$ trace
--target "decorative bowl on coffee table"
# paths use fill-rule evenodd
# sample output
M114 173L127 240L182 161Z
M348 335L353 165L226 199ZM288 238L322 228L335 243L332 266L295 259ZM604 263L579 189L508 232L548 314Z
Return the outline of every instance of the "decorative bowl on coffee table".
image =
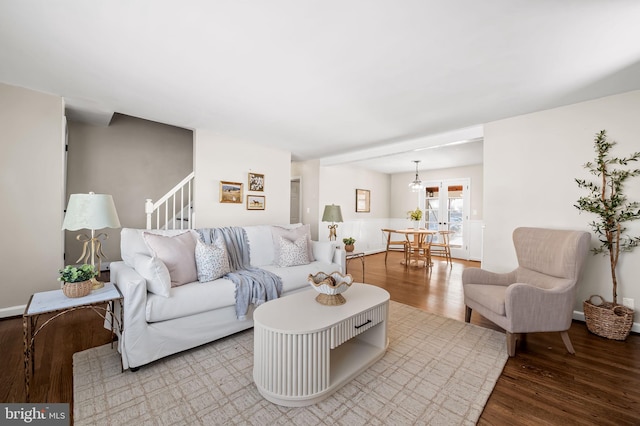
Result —
M330 274L319 272L314 275L309 273L308 281L316 291L321 294L316 297L316 301L321 304L330 306L346 304L346 299L340 294L346 291L353 282L353 277L349 274L343 274L337 271Z

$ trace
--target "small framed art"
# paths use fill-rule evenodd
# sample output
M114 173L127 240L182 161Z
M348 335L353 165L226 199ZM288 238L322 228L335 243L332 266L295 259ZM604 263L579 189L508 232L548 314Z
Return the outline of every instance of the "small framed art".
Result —
M243 184L236 182L220 181L220 203L242 203L242 188Z
M265 210L265 196L259 195L247 195L247 210Z
M360 189L356 189L356 212L370 212L370 190Z
M248 182L249 187L248 191L264 191L264 174L249 173Z

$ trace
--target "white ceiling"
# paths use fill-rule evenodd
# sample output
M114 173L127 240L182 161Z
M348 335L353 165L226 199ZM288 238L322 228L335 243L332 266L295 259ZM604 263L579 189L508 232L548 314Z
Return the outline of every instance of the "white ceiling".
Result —
M640 88L640 3L636 0L268 0L137 0L88 1L84 0L4 0L0 2L0 82L64 96L71 117L89 117L105 124L113 111L191 129L208 128L225 135L290 151L295 161L331 156L334 164L356 152L377 152L383 147L412 145L427 140L426 146L447 145L430 139L491 121ZM371 160L380 170L411 171L419 154L426 156L420 168L441 167L435 160L445 147L413 152L410 148L391 169L392 158ZM471 161L481 153L481 141L458 146L441 158L448 164L457 157Z

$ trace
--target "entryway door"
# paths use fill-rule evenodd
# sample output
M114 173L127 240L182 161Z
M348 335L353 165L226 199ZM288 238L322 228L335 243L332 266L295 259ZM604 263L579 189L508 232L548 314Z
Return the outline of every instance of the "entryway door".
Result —
M425 186L425 222L427 229L442 231L446 230L454 232L450 236L451 255L456 258L463 259L469 259L468 226L470 211L470 178L465 178L457 179L427 182Z

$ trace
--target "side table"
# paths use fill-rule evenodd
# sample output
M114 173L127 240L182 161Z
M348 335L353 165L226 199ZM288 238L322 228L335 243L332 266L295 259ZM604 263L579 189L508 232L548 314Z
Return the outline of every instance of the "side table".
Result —
M93 291L87 296L76 298L69 298L63 294L62 289L36 293L32 295L25 309L23 317L24 357L26 402L29 402L30 392L30 380L34 373L35 338L40 331L55 319L67 313L80 309L91 309L106 321L109 314L111 319L112 349L116 323L120 333L122 332L123 318L123 295L114 283L105 283L104 287ZM38 326L39 315L56 313L51 317ZM114 314L114 304L117 300L120 304L120 315L118 319ZM100 306L106 303L108 307Z
M365 253L363 252L348 252L345 257L346 257L345 273L347 272L346 270L351 259L360 259L362 266L362 282L366 281L365 280Z

